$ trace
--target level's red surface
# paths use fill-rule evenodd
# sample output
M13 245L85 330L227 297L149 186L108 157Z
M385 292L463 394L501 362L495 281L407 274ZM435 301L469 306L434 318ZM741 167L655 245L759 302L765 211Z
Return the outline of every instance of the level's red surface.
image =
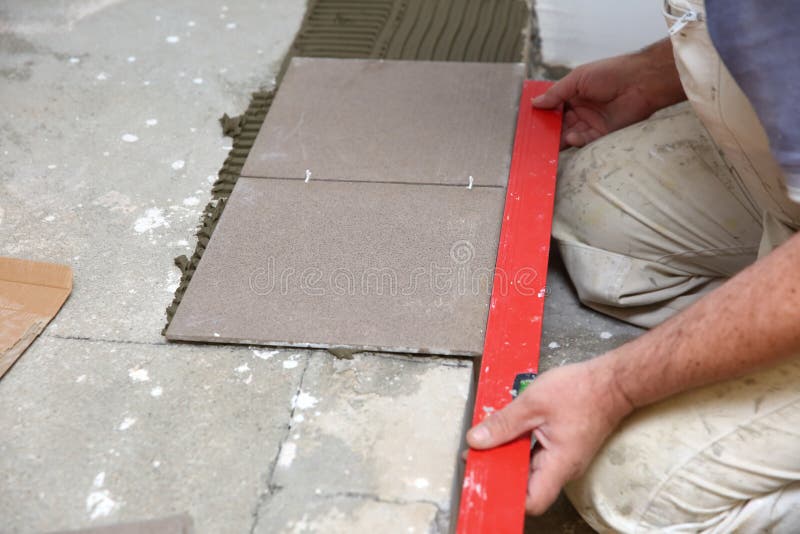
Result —
M498 251L491 303L475 403L473 425L511 401L511 392L516 374L537 372L540 340L561 124L561 112L536 110L531 106L531 99L547 90L549 82L526 81L522 92ZM524 508L529 470L530 436L524 436L504 446L487 451L469 450L462 490L457 528L459 534L492 533L521 533L524 525Z

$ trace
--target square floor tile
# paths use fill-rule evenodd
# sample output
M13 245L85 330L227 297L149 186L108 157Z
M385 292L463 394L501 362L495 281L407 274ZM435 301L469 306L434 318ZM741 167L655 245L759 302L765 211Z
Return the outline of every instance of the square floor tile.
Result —
M257 177L305 178L309 173L312 180L343 180L467 185L470 175L476 185L506 186L521 87L525 74L524 64L322 59L318 58L294 58L289 68L242 171L242 176Z
M505 192L503 188L473 188L427 185L240 178L168 331L167 339L326 348L332 346L385 351L442 354L475 355L482 351Z

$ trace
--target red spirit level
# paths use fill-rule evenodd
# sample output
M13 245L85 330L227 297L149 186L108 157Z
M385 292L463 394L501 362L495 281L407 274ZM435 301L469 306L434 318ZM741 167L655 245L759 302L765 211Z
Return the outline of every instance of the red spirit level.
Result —
M531 100L548 89L550 82L526 81L522 91L497 257L485 342L475 401L473 424L477 424L488 414L503 407L535 377L538 366L547 267L561 127L561 111L542 111L532 107ZM531 438L527 435L495 449L484 451L470 450L467 457L457 527L458 534L522 533L524 524L524 508L529 470Z

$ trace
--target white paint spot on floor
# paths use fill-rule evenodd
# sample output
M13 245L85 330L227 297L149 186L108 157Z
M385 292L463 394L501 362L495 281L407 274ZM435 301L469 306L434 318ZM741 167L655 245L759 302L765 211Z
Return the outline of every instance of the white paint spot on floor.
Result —
M237 24L233 22L231 22L226 24L226 28L229 30L232 30L237 28Z
M152 466L155 468L159 468L161 464L162 463L158 460L154 460L152 463Z
M134 228L137 233L144 233L162 227L168 227L169 225L164 217L162 209L156 208L150 208L145 211L145 215L137 219L134 225Z
M199 85L203 84L204 81L203 78L197 77L192 80L192 81L194 84Z
M609 332L605 331L604 331L600 333L600 338L605 339L609 339L614 336Z
M292 442L285 442L281 448L278 458L277 462L278 466L285 468L289 468L293 462L296 457L297 451L297 445Z
M157 22L161 21L161 17L160 15L156 15L155 17L155 21L157 21Z
M155 398L162 396L163 392L163 388L160 386L156 386L151 389L150 394L153 397L157 397Z
M548 348L553 349L555 349L560 348L560 344L556 342L551 342L548 344Z
M310 394L301 390L300 392L293 397L292 402L292 408L303 410L313 408L320 401Z
M305 419L304 415L302 414L297 414L293 417L293 421L297 423L302 423Z
M187 197L181 203L185 206L195 206L199 205L200 201L198 198L194 197Z
M120 506L112 497L109 491L104 489L105 490L94 491L87 496L86 503L86 509L90 516L90 520L94 520L100 518L108 516Z
M55 216L53 215L47 215L43 220L43 221L48 222L52 222L55 220Z
M283 369L295 369L298 365L298 361L303 355L299 353L296 353L289 356L283 363Z
M191 20L187 22L187 26L191 27L195 27L196 26L196 22L192 20Z
M180 159L175 161L171 164L171 166L173 170L180 170L184 168L185 166L185 161Z
M138 136L128 133L126 133L121 136L122 141L130 143L136 142L139 140Z
M85 382L87 376L85 374L81 374L83 375L78 376L75 381L77 383L81 383Z
M68 61L69 61L70 64L76 64L80 63L80 59L77 57L70 57Z
M103 488L105 481L105 472L100 472L95 477L93 481L93 491L87 496L86 503L86 509L90 516L90 520L108 516L119 507L119 503L113 499L109 491Z
M137 368L133 368L128 370L128 374L130 379L134 382L144 382L150 380L149 373L147 369Z
M132 63L134 63L135 62L137 58L134 56L128 56L127 58L127 62Z
M243 384L244 382L247 386L248 385L252 382L253 377L252 373L250 374L249 374L247 378L243 380Z
M155 118L150 118L145 121L146 126L150 127L155 126L158 124L158 120Z
M104 81L108 79L108 75L106 73L102 72L96 76L96 79L100 81Z
M118 428L120 431L124 431L130 428L136 423L137 419L133 417L125 417L121 423L120 424Z
M416 488L423 489L429 487L429 482L427 479L423 478L418 478L414 480L413 484Z
M165 41L170 44L174 44L179 42L180 41L180 37L175 35L171 35L166 37Z
M214 337L220 337L220 334L215 332L213 334Z
M310 181L312 173L311 173L310 169L306 169L305 172L305 182L307 183Z
M57 165L55 164L50 164L46 167L51 170L58 168L57 167Z
M264 360L268 360L272 358L279 353L279 350L263 350L252 349L253 355L258 358Z
M235 368L236 372L240 373L244 373L250 371L250 366L246 363L245 363Z
M188 241L184 239L180 239L182 240L178 240L176 243L177 246L185 247L189 245Z

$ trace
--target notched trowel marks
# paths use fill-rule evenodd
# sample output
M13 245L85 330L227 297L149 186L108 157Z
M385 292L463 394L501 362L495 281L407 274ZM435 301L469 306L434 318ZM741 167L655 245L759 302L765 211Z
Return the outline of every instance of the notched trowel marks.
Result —
M524 0L311 0L302 25L276 80L277 88L291 57L369 58L392 59L509 62L525 61L527 56L529 8ZM272 102L274 91L254 93L248 109L239 117L222 116L221 122L224 134L233 137L233 146L212 188L212 200L205 208L196 235L199 240L192 257L180 256L174 260L183 273L172 304L166 309L167 321L163 333L174 315L214 230Z
M529 14L527 4L522 0L498 0L489 2L480 0L317 0L310 3L304 23L292 48L292 55L316 57L405 59L504 62L515 62L522 60Z

